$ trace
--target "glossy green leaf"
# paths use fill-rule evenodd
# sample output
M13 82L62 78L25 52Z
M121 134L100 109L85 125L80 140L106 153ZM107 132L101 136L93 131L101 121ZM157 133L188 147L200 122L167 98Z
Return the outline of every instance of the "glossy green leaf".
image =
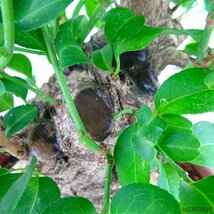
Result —
M175 161L182 161L180 162L190 161L198 157L200 153L199 148L200 150L200 144L197 138L189 132L181 130L173 130L175 131L168 132L165 134L162 140L159 144L159 145L169 157Z
M44 209L45 209L58 199L60 199L60 191L57 185L51 178L47 177L31 177L28 184L19 201L15 208L14 212L17 214L28 213L42 213ZM20 178L22 174L8 174L10 175L5 175L1 177L0 182L1 187L2 187L0 191L0 201L6 193L9 188Z
M126 185L134 183L148 183L150 179L150 169L149 162L145 160L142 159L137 153L134 144L133 138L136 134L137 130L137 125L135 124L125 129L118 139L114 150L114 159L117 171L121 185L125 186Z
M77 64L84 63L90 63L89 59L87 57L83 51L80 46L75 40L75 35L73 34L73 30L70 25L71 24L67 24L63 26L62 26L56 38L56 50L59 57L60 65L63 68Z
M137 119L138 123L139 124L141 125L139 126L144 126L149 125L153 118L153 114L149 106L147 105L143 105L138 111L136 114Z
M6 127L6 134L9 138L10 137L15 133L19 131L34 120L37 116L38 114L38 110L35 106L27 104L28 105L23 105L15 108L11 110L4 116L3 121L3 122Z
M3 25L1 21L0 26L0 44L2 48L4 44L4 38ZM0 14L0 19L1 17L1 12Z
M106 46L101 49L95 51L93 54L92 58L95 65L100 69L106 71L112 72L113 55L112 45L108 44Z
M191 214L196 213L203 214L201 213L213 214L214 210L214 197L213 190L214 176L209 176L211 177L205 178L203 179L193 183L187 184L189 183L183 182L180 189L180 203L183 213L187 212Z
M193 131L191 130L192 126L192 122L190 121L186 118L182 116L178 115L168 114L166 114L161 117L162 121L163 120L167 123L168 127L169 130L169 128L171 129L191 131L189 132Z
M82 29L83 29L87 26L88 22L88 18L87 20L86 16L82 15L81 16L75 17L75 18L70 21L72 21L72 25L73 33L75 37L75 38L78 42L78 40L82 31Z
M64 11L67 6L73 1L71 0L44 0L46 1L40 0L35 1L25 0L14 0L15 19L16 23L16 27L23 30L31 30L39 28L53 19L58 17L62 11Z
M95 11L98 6L99 6L100 2L98 1L90 0L88 0L84 2L85 6L86 14L87 12L88 17L91 17ZM102 25L103 25L102 20L100 20L96 23L96 27L100 29Z
M214 72L210 72L209 75L208 73L204 80L205 85L211 90L214 90Z
M36 159L34 156L31 161L30 165L24 174L11 185L9 189L8 189L3 197L0 202L0 213L2 213L13 214L19 202L19 201L23 194L28 184L34 169L36 163Z
M203 31L201 30L188 29L186 30L181 30L170 28L157 28L146 26L144 26L142 30L136 35L134 37L127 40L121 40L114 44L115 53L115 57L120 55L125 52L141 50L146 47L158 36L164 34L169 34L188 35L192 37L195 40L199 42L201 41Z
M193 132L196 137L197 137L201 144L200 154L199 157L191 161L193 163L207 167L209 167L214 168L214 134L213 136L214 130L214 124L209 122L203 122L200 122L193 125Z
M184 51L185 53L191 56L197 56L198 52L198 49L199 43L192 43L187 45L186 44Z
M158 181L158 186L163 189L164 189L170 193L170 194L174 196L177 201L179 201L179 194L180 182L180 178L176 171L175 172L174 168L167 164L163 163L161 163L160 166Z
M126 29L126 23L129 22L130 19L136 17L134 13L130 10L126 8L118 7L114 9L113 9L108 13L104 29L106 38L107 38L108 42L112 43L118 40L118 38L122 39L121 38L120 30L122 33L123 29ZM126 38L126 34L125 34L123 39L127 39L131 36L130 35L127 31L128 34ZM138 29L133 29L138 32L140 30ZM142 23L142 27L143 25L145 23Z
M17 174L19 173L15 174L16 173L6 174L5 173L1 175L0 183L2 188L0 190L0 203L1 201L6 193L7 193L10 188L22 175L23 174Z
M8 65L8 67L13 69L21 73L30 78L32 78L32 68L30 60L24 55L20 54L13 54L12 58Z
M15 34L15 43L26 48L34 49L39 50L46 52L46 47L41 30L41 29L25 32L27 31L23 31L16 29Z
M0 96L2 96L6 91L6 89L2 81L0 79Z
M111 214L125 214L123 213L132 214L141 214L139 213L146 214L180 214L180 208L178 202L174 199L175 198L166 191L150 184L134 184L121 188L113 197L111 207Z
M6 92L4 95L0 96L0 112L3 112L12 108L13 108L14 104L14 100L12 95Z
M2 82L3 82L7 92L9 92L17 96L18 97L22 98L25 102L26 100L26 98L28 93L28 89L25 88L20 86L21 85L15 84L16 83L9 81L11 80L3 79L2 78ZM24 83L26 83L26 81L18 77L10 77L13 78L15 81L16 79Z
M115 18L115 14L111 14L111 17L108 18L105 25L105 34L107 38L108 42L112 43L112 44L118 41L123 40L128 40L136 35L141 31L144 26L145 18L142 16L138 16L130 17L129 15L126 17L124 17L124 11L128 10L124 8L123 9L119 15L118 10L121 10L122 8L117 8L113 10L117 10ZM123 17L125 18L123 20L119 19L122 17Z
M8 173L8 170L4 168L0 168L0 176L4 175Z
M29 182L24 193L23 194L16 208L15 212L16 214L31 213L43 213L43 211L53 203L59 199L60 199L60 191L57 185L51 178L47 177L32 177Z
M88 0L86 1L85 2L85 8L88 16L90 17L92 15L96 8L99 4L99 2L97 1L92 0Z
M72 214L97 214L97 213L92 203L88 200L84 198L80 197L67 197L63 198L50 205L43 213L44 214L63 214L67 213Z
M154 147L158 142L163 132L163 129L157 126L153 123L148 126L144 126L139 129L138 130L136 135L134 136L133 137L134 144L133 144L136 151L138 155L142 158L146 160L151 160L155 157L156 153L156 151Z
M136 151L140 156L142 158L150 161L155 158L156 151L154 147L158 142L162 135L162 134L166 127L166 123L162 120L157 118L154 118L154 116L150 108L146 105L145 105L140 108L136 115L137 117L138 123L140 126L136 134L133 139L134 139L134 144Z
M205 78L210 71L211 70L200 68L189 68L191 69L184 70L174 75L168 79L164 82L156 93L155 102L156 109L158 109L160 105L161 100L165 100L166 104L161 108L160 113L165 114L169 113L176 114L194 114L207 112L214 111L214 90L210 90L204 83Z

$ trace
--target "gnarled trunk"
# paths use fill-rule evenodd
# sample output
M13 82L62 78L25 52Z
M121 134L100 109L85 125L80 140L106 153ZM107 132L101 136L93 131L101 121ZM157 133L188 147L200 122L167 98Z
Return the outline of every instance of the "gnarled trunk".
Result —
M66 79L72 95L78 99L78 95L83 90L88 89L88 115L84 103L80 103L84 108L86 115L80 115L93 124L93 129L96 129L96 125L103 121L103 118L98 117L103 113L97 108L95 114L91 112L94 102L90 103L90 99L95 100L100 99L100 110L101 111L104 104L109 107L109 114L104 119L109 120L108 116L112 118L112 114L125 108L130 108L135 110L144 104L153 105L153 96L158 86L157 76L165 66L171 63L183 66L188 61L183 55L175 49L179 45L180 41L176 36L163 36L154 41L149 47L144 50L125 54L121 57L122 65L121 75L115 78L91 65L83 66L75 66L65 71ZM69 115L68 110L64 101L58 84L54 75L48 83L43 86L41 89L58 102L58 104L54 109L44 102L41 97L36 97L32 102L41 103L50 114L42 114L39 122L34 125L38 127L38 123L41 130L46 130L42 135L38 128L37 133L32 133L30 138L32 146L32 150L38 155L43 162L41 167L44 174L52 177L57 182L61 189L63 195L78 195L88 198L93 201L100 211L102 205L105 171L105 159L102 153L92 153L79 142L79 138L73 122ZM154 0L138 0L126 1L122 0L122 5L127 6L134 10L138 15L145 15L147 18L147 24L160 27L175 27L179 26L178 22L171 19L171 13L168 5L168 1ZM104 130L110 134L108 129L110 125L108 123L100 127L100 131L96 134L98 140L102 140L101 145L108 147L113 148L117 138L113 134L103 136ZM133 122L133 117L125 115L116 121L112 132L121 130ZM48 151L44 148L43 143L47 139L51 142L55 141L55 137L54 132L61 151L57 154L56 146L50 147ZM111 188L112 193L120 187L115 173L113 177ZM85 49L89 56L93 47L93 42L89 42ZM111 100L111 106L104 102L105 99ZM98 38L94 37L95 41ZM43 153L46 150L45 156ZM51 136L49 135L51 129Z

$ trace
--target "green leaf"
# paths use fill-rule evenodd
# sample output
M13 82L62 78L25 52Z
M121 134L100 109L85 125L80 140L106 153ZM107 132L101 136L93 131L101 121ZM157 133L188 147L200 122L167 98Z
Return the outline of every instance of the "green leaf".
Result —
M156 151L154 147L158 142L163 132L163 129L155 125L155 123L153 123L148 126L144 126L139 129L138 129L137 133L133 138L134 143L134 147L136 151L140 157L146 160L151 160L155 157L156 153Z
M185 53L191 56L197 56L198 52L199 43L193 43L186 45L184 51Z
M153 119L153 114L149 106L147 105L143 105L138 111L136 114L137 119L138 123L139 124L141 125L139 126L146 126L150 124L150 123Z
M15 43L21 46L32 49L40 50L46 52L46 47L41 30L41 29L25 32L27 31L23 31L16 29L15 34Z
M104 30L105 31L105 35L108 41L108 42L112 43L118 40L116 39L118 38L122 38L120 34L119 37L116 36L119 34L120 30L122 31L126 25L127 21L128 21L132 18L136 17L134 13L130 10L126 8L118 7L116 8L111 10L107 15L107 17ZM127 39L129 38L130 34L128 34L128 38L126 38L126 35L124 35L124 39ZM145 23L142 23L142 27L143 25ZM139 31L138 29L137 31Z
M158 186L163 189L164 189L170 193L170 194L174 196L177 201L179 201L179 194L180 182L180 178L176 171L175 172L174 168L167 164L163 163L161 163L159 173L158 182Z
M26 98L28 93L28 89L25 88L20 86L21 85L15 84L16 83L9 81L11 80L3 79L2 80L2 81L6 89L6 91L11 93L21 98L25 101L26 101ZM15 81L16 79L22 82L26 83L26 81L18 77L13 77L11 75L11 78L13 78Z
M204 80L205 85L211 90L214 90L214 72L209 72L211 73L208 73Z
M191 69L184 70L174 75L168 79L164 82L156 93L155 102L156 109L158 109L162 100L166 100L166 104L161 108L160 113L163 114L171 113L174 114L195 114L207 112L214 111L214 90L210 90L204 83L205 78L210 71L211 70L200 68L189 68Z
M2 213L13 214L16 207L19 202L20 199L24 192L33 172L36 163L36 159L34 156L31 161L30 165L24 174L14 183L13 183L7 191L3 198L1 199L0 204L0 213Z
M186 118L179 115L167 114L166 114L161 117L162 121L163 120L167 123L168 127L168 129L184 130L187 131L192 132L192 122L190 121Z
M110 17L107 20L105 26L105 34L108 41L109 42L113 44L114 43L121 40L127 40L134 37L136 35L141 31L144 26L145 18L142 16L136 16L132 17L129 13L126 15L127 8L116 8L113 10L117 10L114 15L113 12ZM123 18L123 19L120 18L124 17ZM119 12L120 9L120 14Z
M51 178L47 177L40 177L36 176L38 177L31 177L28 184L27 185L25 190L20 198L19 202L18 203L15 208L14 212L17 214L28 213L41 213L54 202L59 199L60 199L60 191L57 185ZM0 201L6 193L9 188L20 178L22 174L10 174L1 177L0 182L1 187L2 187L0 191Z
M34 120L37 116L38 114L38 110L35 106L27 104L28 105L23 105L15 108L11 110L4 116L3 121L3 122L6 127L6 136L10 137L15 133L19 131Z
M12 95L6 92L4 95L0 96L0 112L3 112L12 108L13 108L14 104L14 100Z
M165 122L157 118L155 118L151 110L147 105L143 105L136 114L137 120L140 127L137 132L137 133L134 137L135 144L134 144L136 151L140 156L142 158L150 161L155 158L156 151L154 147L158 142L161 136L163 131L166 127L166 126Z
M133 140L133 136L135 136L137 131L137 125L135 124L125 129L119 137L116 144L114 151L114 158L116 167L120 182L120 184L124 186L129 184L136 183L148 183L150 179L150 169L149 162L140 158L140 157L137 153L134 145L135 143Z
M90 63L89 59L87 57L81 48L79 44L75 41L75 37L73 33L73 29L71 28L70 24L64 23L67 25L62 26L60 30L57 35L56 40L56 50L59 57L60 65L63 68L77 64L84 63Z
M109 71L111 74L112 70L113 56L113 52L111 44L107 44L106 46L101 49L95 51L93 54L92 58L95 65L100 69L105 71Z
M41 213L54 202L60 199L60 191L57 185L51 178L47 177L32 177L29 182L24 193L23 194L16 208L15 212L16 214L31 213Z
M0 79L0 98L6 91L6 89L2 81Z
M133 184L120 189L113 197L111 207L111 214L122 214L126 213L133 214L141 214L139 213L146 214L180 214L180 208L178 203L168 192L150 184Z
M75 18L71 20L72 24L73 34L74 35L76 40L78 41L79 38L82 31L82 29L83 29L87 26L88 22L88 18L87 20L86 16L82 15L81 16L75 17Z
M15 19L16 23L16 27L23 30L31 30L39 28L47 23L53 19L57 18L60 14L72 1L73 0L44 0L46 1L40 0L35 1L23 0L14 0Z
M200 154L199 157L191 161L193 163L198 165L202 165L202 166L214 168L214 134L213 136L214 130L214 124L212 123L206 122L202 121L204 122L200 122L193 125L193 132L196 137L197 137L201 144Z
M116 57L120 55L125 52L141 50L147 46L158 36L163 34L167 34L188 35L192 37L195 41L200 42L203 32L202 30L197 30L191 29L181 30L170 28L155 28L147 26L144 26L142 30L136 35L134 37L127 40L121 40L114 44L115 56Z
M0 168L0 176L7 174L9 171L8 170L4 168Z
M88 16L90 17L92 15L96 8L99 4L99 2L97 1L92 0L88 0L86 1L85 2L85 8Z
M100 2L98 1L90 0L88 0L84 2L85 6L86 14L87 12L88 17L91 17L95 11L98 6L99 6ZM103 25L102 20L100 20L96 23L96 27L100 29L102 25Z
M84 198L80 197L67 197L63 198L50 205L43 213L44 214L63 214L67 213L74 214L97 214L97 213L92 203L88 200Z
M210 176L210 177L203 179L197 182L191 183L189 183L183 182L180 189L180 204L182 209L184 213L187 212L191 214L196 213L203 214L201 213L213 214L214 208L214 197L213 190L214 176Z
M198 157L200 153L199 151L200 145L200 144L197 138L189 132L181 130L176 130L169 132L165 133L164 137L163 137L161 142L159 144L160 147L166 152L169 157L175 161L179 161L183 162L190 161Z
M21 73L30 78L32 78L32 68L30 60L24 55L20 54L13 54L12 58L8 65L8 67L13 69Z

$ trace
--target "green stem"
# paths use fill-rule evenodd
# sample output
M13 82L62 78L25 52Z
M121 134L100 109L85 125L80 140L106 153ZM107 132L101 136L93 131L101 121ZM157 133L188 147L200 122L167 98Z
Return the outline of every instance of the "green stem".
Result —
M23 82L16 78L14 78L11 76L7 74L3 71L0 70L0 78L2 78L2 77L20 86L24 88L26 88L32 91L38 95L42 97L46 100L53 105L56 105L57 103L57 102L49 97L41 91L31 86L26 83Z
M87 147L90 151L94 152L101 151L102 149L102 147L95 143L88 135L84 134L83 133L80 137L80 139L79 139L81 143Z
M52 40L55 40L58 30L59 26L59 18L60 20L59 16L58 18L52 20L48 25L49 30L52 37Z
M34 54L39 55L44 55L46 54L42 51L35 50L31 49L28 49L20 47L15 47L14 50L15 51L26 53Z
M5 48L5 52L6 54L1 55L0 60L0 69L5 68L10 61L13 53L13 50L15 38L15 31L13 15L13 1L11 0L1 0L1 9L3 24L4 40L4 44L3 48Z
M136 113L132 110L127 108L125 109L124 109L114 114L113 117L115 119L117 119L124 114L132 114Z
M164 157L165 157L168 162L176 171L186 182L191 183L193 182L191 178L188 176L186 171L184 170L174 162L175 161L171 159L159 145L156 145L155 148L160 152L161 152Z
M204 30L202 37L202 39L200 43L199 44L197 55L197 60L200 62L204 61L203 60L206 56L206 51L208 47L210 39L212 35L214 28L214 27L208 28L206 27Z
M106 167L105 177L104 194L104 204L103 209L101 214L109 214L110 212L110 189L111 179L113 163L113 159L111 154L107 152L106 157L107 155L107 162L108 160Z
M121 67L120 60L120 56L119 56L115 58L116 64L116 68L114 73L114 77L115 77L119 74L120 70L120 65Z
M86 130L82 121L77 110L74 102L72 98L71 93L67 85L65 78L63 74L63 70L61 69L60 68L59 64L54 48L52 44L52 40L50 36L49 31L47 26L44 26L42 29L43 34L44 38L47 48L50 60L52 64L55 71L56 76L63 95L66 103L68 107L68 109L73 120L77 130L78 131L83 135L86 136L87 134ZM101 149L102 148L93 141L91 139L90 145L89 147L86 141L86 146L90 149L92 145L91 144L93 144L95 149L97 148Z
M74 12L73 13L72 18L77 17L79 15L80 11L84 5L85 4L85 0L80 0L76 7L75 8Z
M97 7L92 15L89 20L86 27L84 28L80 34L79 41L80 44L83 44L84 42L84 41L96 24L102 17L105 13L106 9L111 5L113 1L112 0L108 0L105 5L104 7L104 5L100 3Z

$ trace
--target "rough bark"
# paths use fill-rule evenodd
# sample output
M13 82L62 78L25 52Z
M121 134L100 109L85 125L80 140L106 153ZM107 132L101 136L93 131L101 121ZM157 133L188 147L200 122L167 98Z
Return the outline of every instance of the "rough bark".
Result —
M63 195L77 195L85 197L89 199L95 203L96 207L100 210L102 206L105 170L105 159L102 153L93 153L88 150L78 141L78 134L75 129L74 123L70 117L58 84L53 75L48 83L43 86L42 90L58 102L58 105L53 108L43 101L41 97L36 97L32 102L39 104L39 106L44 106L44 110L42 110L40 119L28 129L33 130L37 127L37 132L30 131L30 135L23 138L31 147L32 153L36 154L42 162L40 166L44 174L52 177L60 187ZM113 78L108 74L98 70L93 65L85 66L76 66L65 71L66 79L73 97L76 97L83 87L97 87L101 89L112 98L113 104L112 111L116 112L127 107L135 110L145 103L153 107L153 96L158 86L157 75L165 66L171 63L181 65L186 64L186 59L181 53L177 54L176 48L181 40L174 36L165 36L155 40L146 50L128 53L122 56L122 69L119 77ZM130 7L139 15L145 14L148 20L146 24L162 27L175 27L179 26L177 22L171 19L171 14L168 5L168 1L154 0L133 0L131 1L122 1L122 5ZM126 115L115 121L113 132L114 134L133 122L133 118ZM117 138L111 133L107 138L99 143L103 146L113 148ZM85 50L89 56L94 46L94 39L99 46L102 45L99 41L99 37L95 36L91 42L86 45ZM112 194L119 188L116 173L114 173L111 188ZM44 144L45 140L49 142L48 147ZM96 122L96 118L90 118L88 119ZM56 140L59 145L60 149L56 145Z

